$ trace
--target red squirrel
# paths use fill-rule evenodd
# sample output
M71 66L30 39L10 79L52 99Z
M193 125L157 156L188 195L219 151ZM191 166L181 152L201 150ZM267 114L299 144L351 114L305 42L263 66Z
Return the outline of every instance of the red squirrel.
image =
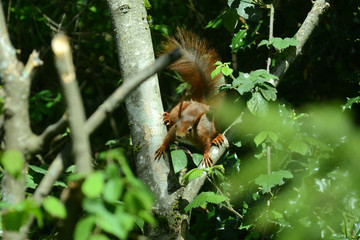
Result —
M162 44L163 52L167 52L179 47L184 56L169 66L170 69L177 72L182 78L186 82L191 86L189 100L186 101L182 100L168 113L166 111L163 115L164 124L168 126L168 132L162 144L155 153L155 159L158 159L165 154L165 150L173 143L177 141L196 146L201 148L204 154L202 162L206 167L213 166L213 160L210 155L210 149L212 145L220 146L224 140L223 136L217 132L213 119L209 119L206 114L216 105L220 102L223 97L223 93L219 93L217 88L224 83L224 76L220 73L213 78L211 76L212 71L216 68L215 64L219 59L217 54L214 49L209 48L208 43L193 33L185 30L178 29L175 37L170 37Z

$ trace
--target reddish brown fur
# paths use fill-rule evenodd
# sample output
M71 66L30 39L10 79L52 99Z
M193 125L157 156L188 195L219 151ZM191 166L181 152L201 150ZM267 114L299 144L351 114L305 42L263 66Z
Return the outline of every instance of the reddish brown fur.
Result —
M200 147L203 151L204 155L203 162L206 166L212 166L212 159L210 155L211 144L219 146L223 143L223 136L217 132L213 121L208 119L206 115L210 110L210 106L213 106L223 98L222 94L218 92L217 87L224 83L223 75L219 74L213 79L211 77L211 72L217 67L213 64L219 60L217 54L214 49L209 48L207 42L201 40L194 34L188 31L178 29L176 36L168 38L167 42L163 44L163 51L166 52L179 47L184 56L169 67L180 74L184 81L188 82L191 86L191 101L185 101L181 100L169 113L164 113L164 123L169 127L169 131L162 144L155 154L155 159L158 159L165 154L165 150L176 140Z
M215 50L209 47L208 43L206 41L202 40L195 34L189 31L182 29L178 29L174 37L169 37L167 41L162 44L162 52L167 52L179 47L183 53L183 57L181 59L170 65L170 69L178 72L182 79L191 85L191 96L193 100L207 104L213 107L215 103L223 98L222 93L218 93L217 87L225 83L223 77L220 73L212 79L211 76L212 71L216 68L215 63L220 60Z

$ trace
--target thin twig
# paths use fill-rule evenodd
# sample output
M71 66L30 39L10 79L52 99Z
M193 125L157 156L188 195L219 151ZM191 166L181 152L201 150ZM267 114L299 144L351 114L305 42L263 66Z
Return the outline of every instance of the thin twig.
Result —
M244 217L234 209L233 208L227 198L225 200L226 204L224 205L222 205L232 212L237 216L242 219ZM214 181L211 180L207 174L206 177L209 181L217 190L221 195L226 197L221 190Z
M269 42L271 42L271 40L273 37L274 26L274 22L275 8L274 9L275 0L274 0L272 4L270 6L270 16L269 33ZM267 72L270 73L270 68L272 59L271 58L271 53L269 49L269 55L267 61Z

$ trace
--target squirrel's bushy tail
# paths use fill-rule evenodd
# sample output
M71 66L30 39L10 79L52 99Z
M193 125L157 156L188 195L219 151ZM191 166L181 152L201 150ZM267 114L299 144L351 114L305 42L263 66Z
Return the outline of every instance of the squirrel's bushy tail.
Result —
M195 34L193 32L178 28L176 33L173 37L169 37L162 45L162 52L167 52L179 47L183 55L184 56L169 66L169 68L179 73L183 80L191 85L191 98L195 101L201 102L211 106L222 99L222 93L218 93L218 87L224 83L224 78L221 73L211 79L211 72L216 68L215 63L220 60L215 50L209 47L208 43L204 40L202 40Z

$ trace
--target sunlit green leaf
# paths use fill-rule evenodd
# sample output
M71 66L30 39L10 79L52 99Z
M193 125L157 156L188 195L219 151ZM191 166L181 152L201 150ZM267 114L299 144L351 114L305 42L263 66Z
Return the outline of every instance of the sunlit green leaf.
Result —
M342 105L342 109L344 110L348 109L352 109L351 108L354 103L360 103L360 96L356 96L358 97L348 98L347 97L347 101L346 104Z
M192 156L193 161L196 166L200 165L201 161L202 163L203 155L198 153L193 153Z
M240 49L246 45L246 43L245 39L247 35L247 31L248 30L245 29L241 30L237 33L235 35L232 39L231 46L230 45L232 52L236 52Z
M28 219L29 215L27 212L23 211L7 211L2 217L2 224L4 229L6 230L15 231L19 231L22 224Z
M308 146L304 141L300 140L293 140L289 145L289 149L294 152L300 153L300 154L304 155L306 154L308 150Z
M187 157L183 150L173 150L175 151L171 151L171 156L175 173L177 173L179 172L187 166Z
M87 197L92 198L99 196L103 190L104 184L104 177L102 173L100 172L93 172L87 177L81 187L82 191Z
M97 234L90 236L89 240L110 240L106 235L100 234Z
M112 178L114 179L110 179L105 185L103 195L105 200L110 203L114 203L114 202L118 201L123 191L124 185L123 187L124 183L120 178Z
M274 87L268 83L263 83L259 88L262 94L267 101L275 101L277 98L277 94L276 96L277 91L275 87Z
M267 131L262 131L264 132L260 132L254 139L254 143L255 141L256 146L258 146L263 142L265 141L268 135Z
M293 177L292 173L286 170L280 170L267 175L263 175L263 174L259 176L255 179L255 183L261 187L263 193L267 192L268 190L277 185L281 185L284 184L284 178L293 178Z
M89 239L95 225L95 216L91 215L80 220L76 225L74 235L74 240L85 240Z
M232 69L227 65L223 67L222 66L221 72L226 76L228 76L232 74L233 73L233 69Z
M248 110L249 108L250 112L257 116L263 117L268 111L268 104L267 102L262 96L259 92L255 92L254 94L253 92L251 99L248 101L247 102Z
M29 165L29 168L38 173L44 174L44 176L47 172L47 170L37 166L33 165Z
M19 173L20 174L23 169L25 162L23 155L19 151L15 150L8 150L4 152L1 157L1 163L6 171L11 175L14 177L17 177Z
M216 194L213 192L202 192L190 203L185 207L185 211L187 212L193 208L195 208L203 205L206 203L211 203L218 204L226 200L228 198L222 195Z
M52 196L49 196L44 199L43 204L44 209L50 214L55 217L62 218L60 219L65 219L67 215L66 209L63 203L57 198Z
M188 180L189 182L195 179L200 177L203 173L206 170L202 169L195 169L197 168L193 169L188 172L184 175L183 180Z

